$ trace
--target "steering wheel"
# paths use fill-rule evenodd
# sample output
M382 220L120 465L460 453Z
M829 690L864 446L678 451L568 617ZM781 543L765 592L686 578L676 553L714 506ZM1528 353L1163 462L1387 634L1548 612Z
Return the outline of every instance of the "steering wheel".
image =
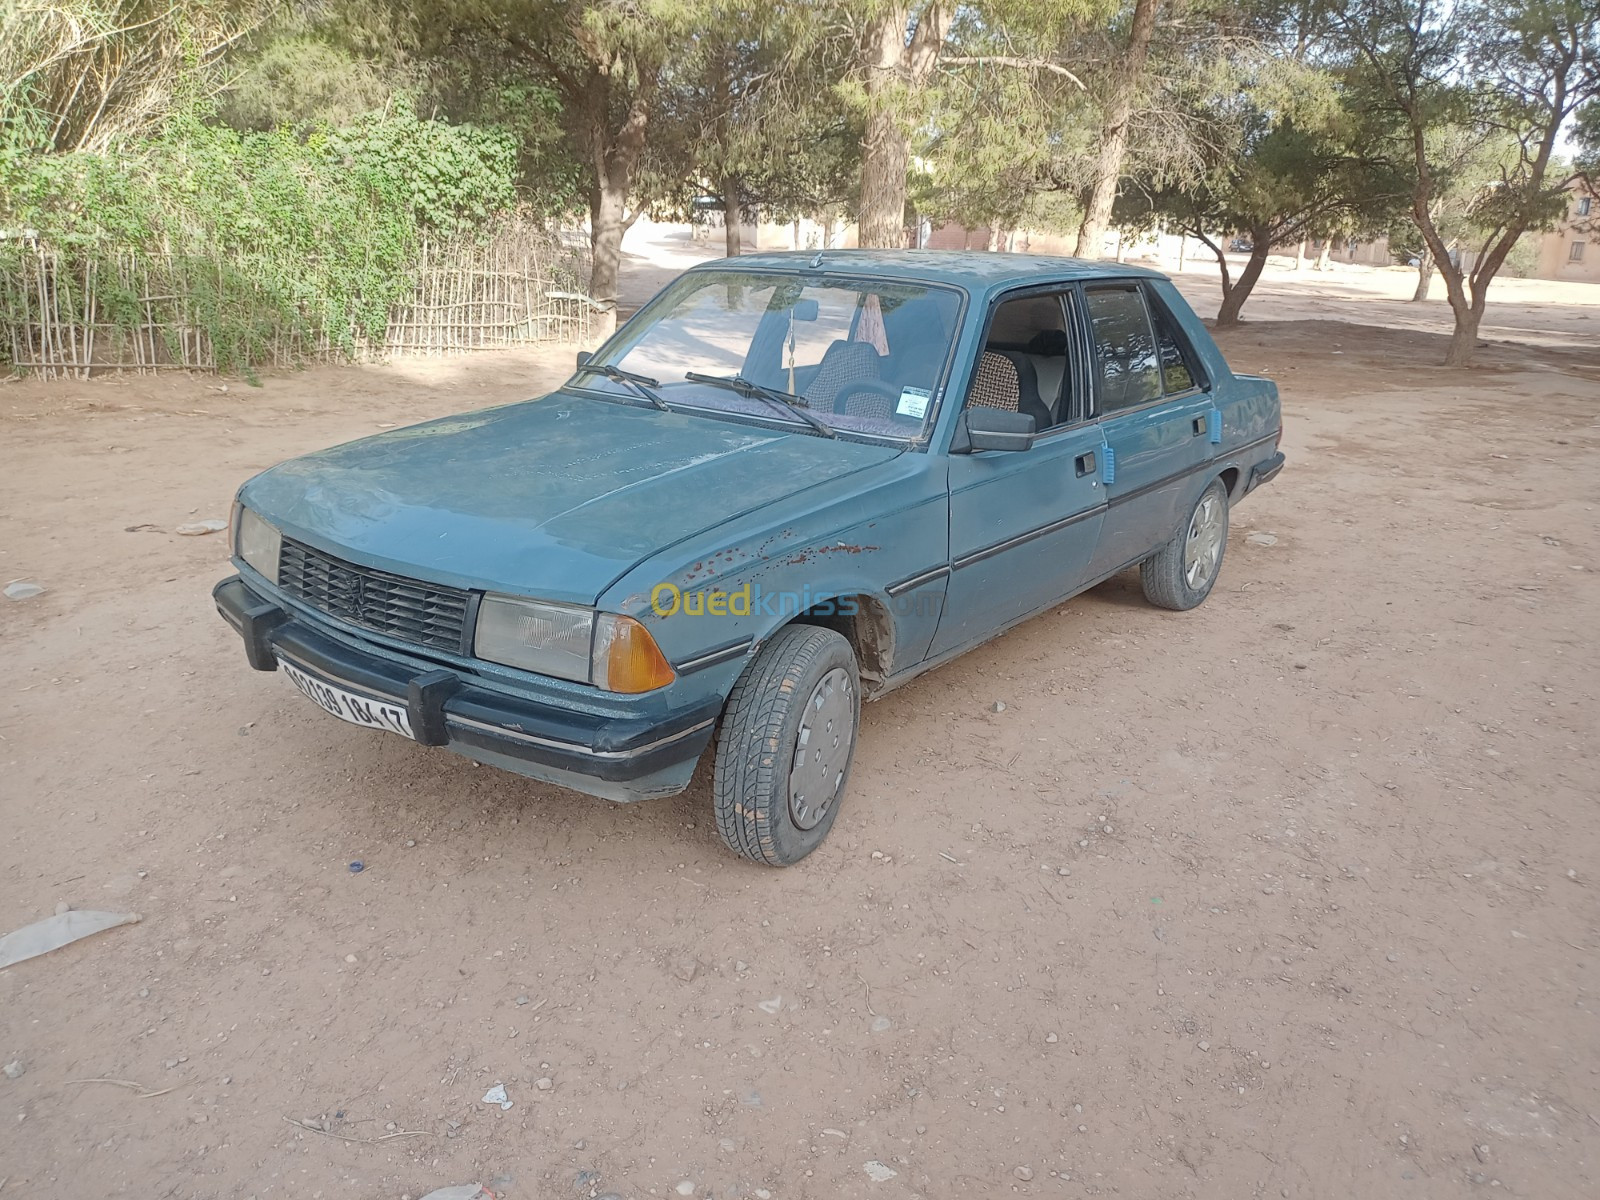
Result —
M835 394L833 412L837 414L846 412L844 405L848 399L864 394L882 397L887 407L887 416L893 417L900 397L899 389L877 380L864 379L849 382L841 386Z

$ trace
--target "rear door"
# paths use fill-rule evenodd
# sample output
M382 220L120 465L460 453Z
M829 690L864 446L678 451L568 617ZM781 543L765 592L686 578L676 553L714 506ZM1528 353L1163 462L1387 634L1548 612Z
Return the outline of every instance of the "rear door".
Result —
M1183 340L1174 320L1136 279L1084 285L1083 290L1096 417L1104 446L1102 473L1107 509L1091 572L1102 577L1138 561L1172 537L1196 475L1211 462L1217 418L1196 358Z
M1034 410L1045 421L1031 450L1016 452L984 451L949 456L951 574L943 613L929 653L934 656L986 638L1005 626L1071 594L1086 578L1105 509L1104 492L1099 481L1100 430L1088 417L1085 395L1089 379L1080 355L1067 352L1083 342L1077 335L1076 296L1069 288L1046 293L1035 291L1008 296L991 315L985 355L1006 360L1007 382L1021 389L1017 411Z

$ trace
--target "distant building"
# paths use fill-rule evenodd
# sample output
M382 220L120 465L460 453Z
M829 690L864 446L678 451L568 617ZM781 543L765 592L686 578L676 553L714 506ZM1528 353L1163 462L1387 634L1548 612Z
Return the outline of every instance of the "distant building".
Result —
M1555 229L1540 235L1535 276L1542 279L1600 283L1600 196L1580 179L1569 183L1569 198L1565 214Z

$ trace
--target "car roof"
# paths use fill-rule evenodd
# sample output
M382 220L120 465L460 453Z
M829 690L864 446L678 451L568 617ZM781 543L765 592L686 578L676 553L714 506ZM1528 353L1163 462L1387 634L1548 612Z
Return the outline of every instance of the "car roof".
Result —
M774 269L789 271L811 269L832 273L852 274L958 285L970 291L990 291L1020 285L1113 277L1163 278L1159 272L1125 264L1038 254L981 251L846 249L757 253L706 262L692 269L699 271L723 269L753 270Z

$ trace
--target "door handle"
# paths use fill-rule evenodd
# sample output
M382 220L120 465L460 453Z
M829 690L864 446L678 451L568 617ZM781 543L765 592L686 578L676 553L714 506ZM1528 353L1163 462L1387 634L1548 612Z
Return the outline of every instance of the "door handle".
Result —
M1203 415L1193 419L1193 436L1201 436L1207 432L1208 422L1208 418Z
M1076 475L1081 478L1094 472L1096 468L1096 454L1091 451L1077 456L1075 460Z

